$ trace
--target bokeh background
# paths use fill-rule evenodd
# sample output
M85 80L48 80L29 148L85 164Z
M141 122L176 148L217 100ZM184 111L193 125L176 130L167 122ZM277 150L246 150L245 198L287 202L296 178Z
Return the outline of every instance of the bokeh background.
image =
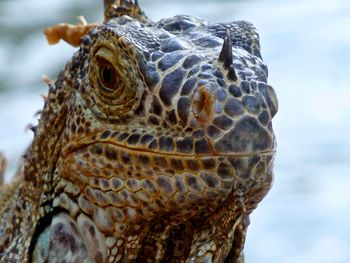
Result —
M148 15L155 20L179 14L190 14L213 22L239 20L247 20L253 22L260 32L263 58L269 67L270 76L269 81L275 88L279 98L280 108L274 123L279 145L275 168L275 186L252 215L246 245L246 263L348 263L350 259L350 79L350 1L346 0L230 0L141 0L141 5ZM10 159L7 181L15 169L21 154L32 139L32 134L24 131L27 124L37 122L33 114L44 105L39 94L46 94L47 90L40 80L42 73L54 78L75 49L64 43L54 46L47 45L41 29L60 22L76 23L76 15L84 15L89 22L102 21L102 0L0 0L0 150Z

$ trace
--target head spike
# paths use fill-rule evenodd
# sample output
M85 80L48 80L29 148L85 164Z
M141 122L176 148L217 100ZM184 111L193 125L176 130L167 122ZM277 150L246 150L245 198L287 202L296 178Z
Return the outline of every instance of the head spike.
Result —
M3 185L5 180L4 181L6 169L7 167L7 161L4 155L0 152L0 186Z
M31 130L35 135L38 127L37 125L36 125L28 124L26 128L26 130Z
M125 15L135 18L141 21L145 21L148 19L147 18L144 13L140 8L137 0L104 0L104 8L105 20L107 20Z
M35 134L37 130L37 126L34 126L30 127L30 130Z
M228 75L227 73L228 78L234 81L237 81L238 80L236 72L234 68L234 67L233 63L229 68L228 71Z
M50 85L54 83L54 81L50 79L50 77L49 76L44 74L45 75L42 75L41 79L45 84Z
M229 30L228 29L226 35L224 39L224 43L220 54L219 57L219 61L223 62L224 66L226 69L230 67L229 66L233 64L232 47L232 42Z
M40 117L41 116L43 111L41 110L40 110L36 112L33 117Z
M40 95L44 102L46 103L48 100L48 96L42 94Z

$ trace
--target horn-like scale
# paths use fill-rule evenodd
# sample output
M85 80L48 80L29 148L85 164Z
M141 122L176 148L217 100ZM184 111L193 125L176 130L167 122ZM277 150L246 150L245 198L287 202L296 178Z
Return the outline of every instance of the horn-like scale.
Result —
M237 76L233 65L233 60L232 45L232 41L231 36L229 30L227 30L222 49L219 56L219 61L222 62L225 69L229 70L228 75L228 76L231 80L235 81L237 80Z

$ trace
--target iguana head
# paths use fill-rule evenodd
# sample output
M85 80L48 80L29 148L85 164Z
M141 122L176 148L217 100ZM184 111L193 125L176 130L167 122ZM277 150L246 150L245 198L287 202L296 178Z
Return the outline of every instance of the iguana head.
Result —
M272 179L272 164L276 144L271 122L278 109L276 96L272 88L267 83L268 71L261 58L258 34L250 23L242 21L238 22L214 24L189 16L177 16L154 23L147 19L134 1L105 1L106 20L82 38L80 47L50 88L48 96L33 145L29 151L25 172L27 180L32 180L43 187L41 198L43 210L41 218L50 217L55 223L55 214L65 214L57 219L60 223L69 214L80 233L87 233L82 238L92 258L107 260L111 252L102 245L108 237L121 241L117 255L128 253L127 238L135 234L140 245L131 253L134 257L148 255L149 251L142 245L151 233L157 232L155 226L161 221L174 225L203 219L203 229L216 222L213 214L221 215L224 206L232 209L226 220L224 231L228 232L253 210L270 188ZM93 248L89 245L95 237L99 246ZM186 253L195 256L195 244ZM232 243L225 248L224 259L232 247ZM51 224L51 241L56 234ZM97 235L88 234L92 227ZM194 233L189 240L196 240Z

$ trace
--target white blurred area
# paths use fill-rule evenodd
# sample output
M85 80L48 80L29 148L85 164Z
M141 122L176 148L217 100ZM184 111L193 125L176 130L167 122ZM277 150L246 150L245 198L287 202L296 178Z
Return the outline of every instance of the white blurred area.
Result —
M156 20L182 13L194 15L212 21L248 20L254 23L260 33L263 59L269 67L270 77L269 82L275 87L279 100L280 108L273 125L279 142L275 168L275 183L270 193L253 213L246 243L246 263L348 263L350 259L350 115L350 51L350 0L278 0L244 1L184 0L180 1L140 0L141 4L148 16ZM48 46L41 31L43 27L64 21L74 23L76 15L84 15L90 23L102 19L102 0L49 0L3 0L0 5L0 149L10 160L10 171L14 171L19 157L32 138L32 134L24 131L27 124L37 121L32 117L43 105L39 94L46 94L47 90L40 80L41 74L48 74L53 78L75 50L64 43L54 46Z

